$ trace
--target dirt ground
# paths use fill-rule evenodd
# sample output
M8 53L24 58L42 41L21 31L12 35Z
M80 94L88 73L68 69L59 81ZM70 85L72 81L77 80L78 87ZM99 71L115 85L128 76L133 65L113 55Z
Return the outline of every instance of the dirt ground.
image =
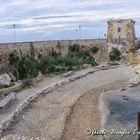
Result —
M85 130L86 128L90 128L99 130L101 125L101 117L99 109L99 98L101 94L105 91L111 90L118 89L124 85L125 83L125 81L118 81L118 82L102 86L103 87L96 88L88 92L81 97L73 107L71 111L71 114L69 115L65 124L65 126L62 137L62 140L98 140L96 139L100 136L89 136L85 135Z

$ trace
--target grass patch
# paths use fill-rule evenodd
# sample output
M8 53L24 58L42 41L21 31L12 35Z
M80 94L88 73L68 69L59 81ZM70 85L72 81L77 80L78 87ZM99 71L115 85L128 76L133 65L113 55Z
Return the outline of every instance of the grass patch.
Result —
M112 48L111 52L109 53L109 57L111 61L119 61L121 59L120 55L121 57L121 52L117 49L119 48Z

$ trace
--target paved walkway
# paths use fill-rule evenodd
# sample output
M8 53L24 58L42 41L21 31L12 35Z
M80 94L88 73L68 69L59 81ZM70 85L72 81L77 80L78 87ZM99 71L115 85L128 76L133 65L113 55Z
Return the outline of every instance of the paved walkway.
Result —
M72 113L71 110L72 109L74 104L77 103L78 99L82 96L88 91L92 90L94 88L98 88L104 85L114 83L116 84L123 80L128 80L134 76L134 71L133 73L132 67L126 66L122 66L122 65L117 68L103 71L99 71L92 74L86 76L71 83L58 88L58 89L51 92L51 93L44 96L41 96L37 102L32 103L32 104L26 111L21 114L19 118L17 124L15 121L12 126L11 124L10 130L5 131L4 135L3 136L11 134L16 134L22 136L44 137L48 140L52 140L61 138L63 131L63 130L68 127L65 125L66 120L69 119L70 114ZM97 66L96 68L89 68L78 72L73 76L78 75L85 73L83 72L96 71ZM68 140L72 138L69 134L70 133L65 133L64 137L68 136ZM83 121L87 123L87 117L82 117ZM85 110L83 109L84 105L89 101L88 99L84 101L82 109ZM62 80L63 79L58 76L58 80ZM80 109L78 115L79 116L81 112L81 110ZM85 113L83 113L87 116L89 114ZM40 85L43 81L39 83ZM78 127L79 126L75 126L75 128ZM86 128L89 125L87 124ZM92 93L95 94L95 92ZM81 136L80 134L79 137Z
M18 105L28 98L28 97L38 91L40 91L41 93L42 90L56 82L60 81L64 79L65 79L67 78L62 78L60 74L59 76L57 76L45 78L41 81L37 83L37 85L31 88L21 91L17 94L17 101L14 102L11 107L8 108L5 112L0 114L0 123L15 110L18 106ZM77 76L82 74L83 73L84 73L95 70L99 68L100 70L100 67L95 67L97 68L89 67L91 68L87 68L80 71L74 72L76 73L72 76Z

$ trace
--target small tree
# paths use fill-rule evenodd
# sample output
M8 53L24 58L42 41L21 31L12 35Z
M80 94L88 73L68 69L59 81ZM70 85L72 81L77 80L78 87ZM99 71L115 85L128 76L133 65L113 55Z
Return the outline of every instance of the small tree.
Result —
M31 58L28 58L24 57L20 60L18 70L19 71L19 75L20 79L23 79L32 78L36 77L38 73L37 68L37 63L35 59Z
M13 53L10 53L8 58L10 66L11 66L14 71L13 73L15 73L16 78L19 79L19 75L18 68L19 64L18 66L19 61L19 57Z
M119 61L121 59L120 55L121 57L121 52L117 49L119 48L112 48L111 52L109 53L109 57L111 61Z
M90 47L90 51L93 53L97 53L99 49L97 49L99 48L95 46L91 48Z

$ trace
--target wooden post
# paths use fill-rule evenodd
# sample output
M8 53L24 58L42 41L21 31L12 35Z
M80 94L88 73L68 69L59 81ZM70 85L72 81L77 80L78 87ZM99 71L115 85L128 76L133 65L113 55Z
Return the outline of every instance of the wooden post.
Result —
M138 112L137 115L137 128L139 132L140 130L140 112ZM138 135L138 140L140 140L140 135Z

